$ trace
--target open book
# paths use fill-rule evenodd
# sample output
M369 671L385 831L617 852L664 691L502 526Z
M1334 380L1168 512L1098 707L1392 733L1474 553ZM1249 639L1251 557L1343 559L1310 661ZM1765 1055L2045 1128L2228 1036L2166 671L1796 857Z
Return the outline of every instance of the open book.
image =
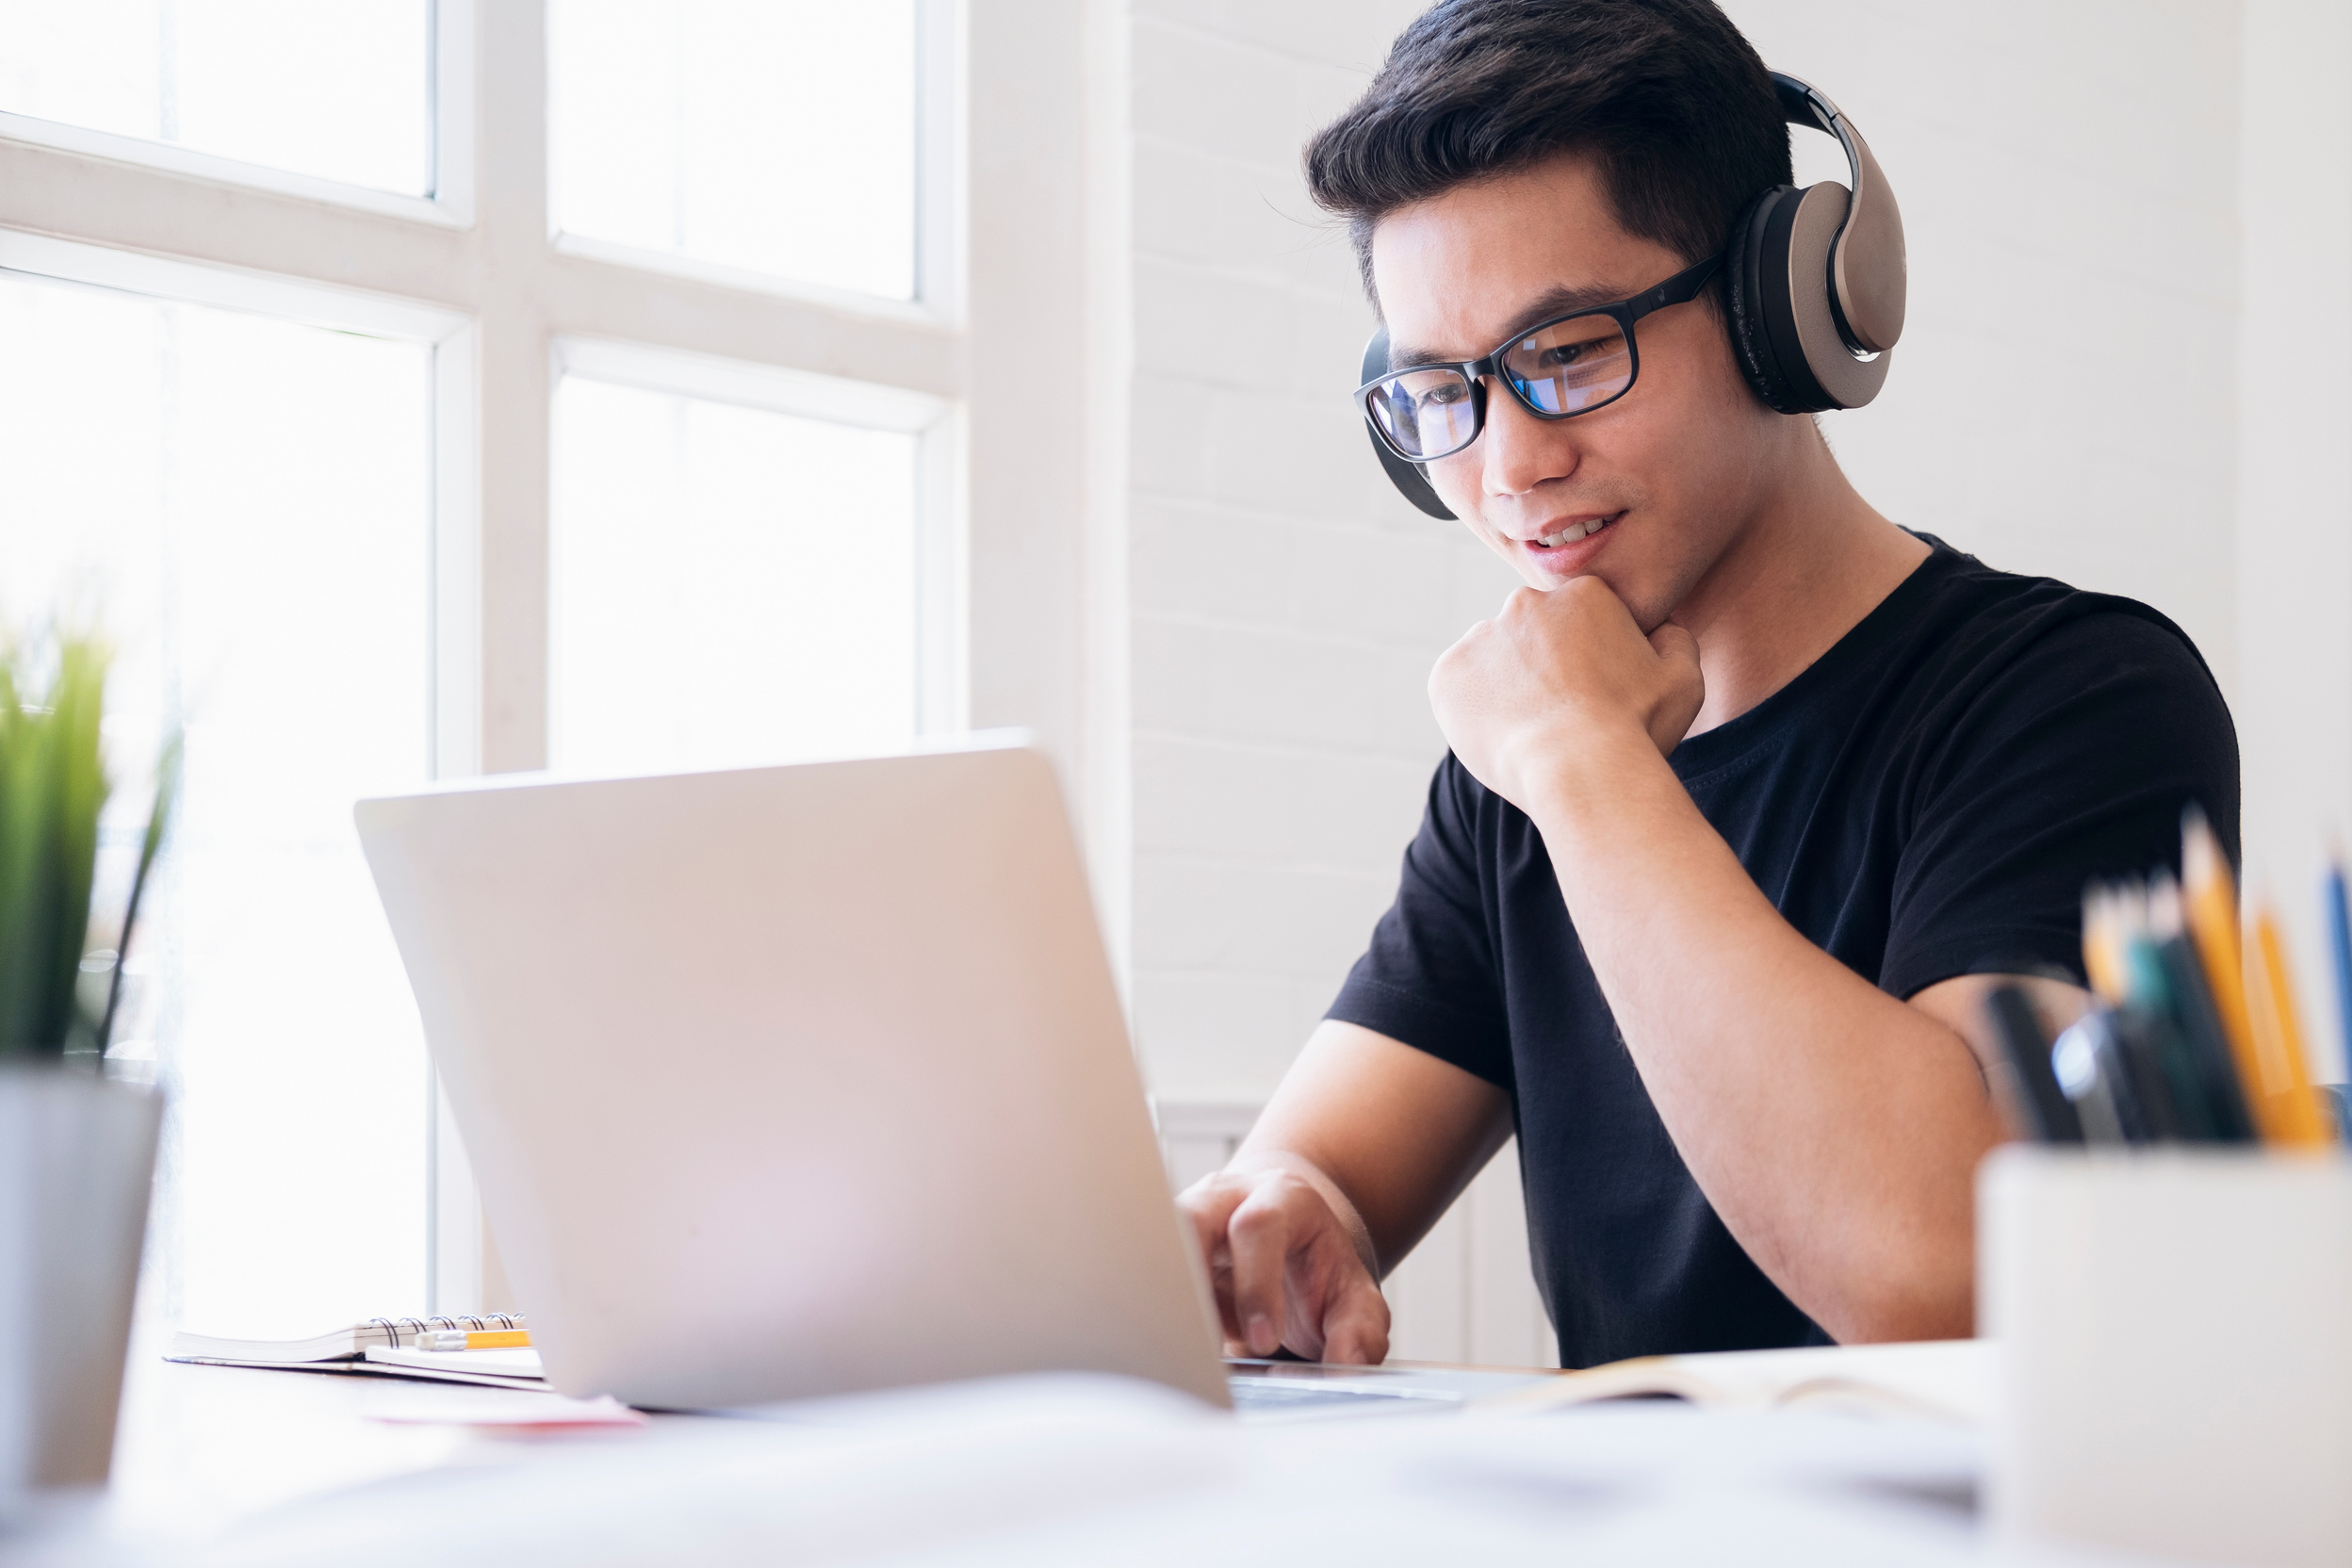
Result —
M175 1334L168 1360L184 1363L426 1380L534 1389L546 1388L536 1351L530 1348L525 1320L513 1315L496 1314L484 1316L379 1318L293 1342L243 1340L184 1332Z
M1633 1359L1572 1373L1480 1400L1475 1408L1487 1414L1532 1413L1607 1399L1667 1396L1709 1406L1756 1408L1796 1405L1918 1417L1968 1426L1981 1426L1987 1419L1995 1347L1982 1339L1919 1343L1699 1353Z

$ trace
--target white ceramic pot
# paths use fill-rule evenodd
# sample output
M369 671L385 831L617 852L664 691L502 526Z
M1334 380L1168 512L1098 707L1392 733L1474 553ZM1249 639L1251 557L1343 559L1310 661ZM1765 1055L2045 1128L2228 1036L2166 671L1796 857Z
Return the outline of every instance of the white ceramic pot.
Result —
M102 1485L107 1479L160 1122L160 1098L153 1089L108 1082L57 1066L0 1066L0 1502L51 1488Z

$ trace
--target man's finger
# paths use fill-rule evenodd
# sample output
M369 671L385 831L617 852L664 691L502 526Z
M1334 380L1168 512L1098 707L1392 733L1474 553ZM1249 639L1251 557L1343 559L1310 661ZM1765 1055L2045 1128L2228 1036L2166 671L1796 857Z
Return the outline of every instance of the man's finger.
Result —
M1686 629L1668 621L1651 634L1650 641L1667 676L1667 686L1655 702L1648 719L1648 728L1661 754L1671 756L1683 740L1706 701L1706 682L1696 640Z
M1268 1356L1281 1347L1287 1308L1286 1274L1294 1230L1292 1209L1279 1189L1261 1188L1233 1210L1225 1229L1232 1257L1232 1291L1239 1338L1252 1356Z
M1247 1184L1213 1177L1187 1189L1177 1201L1188 1224L1211 1285L1223 1333L1230 1344L1239 1342L1242 1330L1233 1303L1227 1233L1232 1214L1250 1196Z
M1327 1305L1323 1327L1322 1359L1332 1363L1377 1364L1384 1361L1388 1350L1391 1315L1382 1294L1367 1275L1333 1292L1333 1299Z
M1695 666L1699 663L1699 646L1693 634L1680 625L1669 621L1660 624L1648 637L1652 646L1661 659L1670 663Z
M1216 1267L1233 1211L1249 1197L1249 1187L1241 1183L1212 1177L1186 1189L1178 1199L1178 1205L1188 1222L1204 1265Z

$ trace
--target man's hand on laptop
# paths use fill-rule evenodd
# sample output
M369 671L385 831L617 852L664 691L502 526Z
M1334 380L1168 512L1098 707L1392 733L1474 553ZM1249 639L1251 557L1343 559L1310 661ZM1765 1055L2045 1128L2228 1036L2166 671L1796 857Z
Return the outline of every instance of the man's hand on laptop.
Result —
M1372 1269L1372 1247L1364 1224L1330 1180L1296 1156L1269 1154L1243 1159L1188 1187L1178 1200L1208 1265L1229 1356L1266 1357L1282 1348L1313 1361L1378 1364L1387 1354L1390 1314Z

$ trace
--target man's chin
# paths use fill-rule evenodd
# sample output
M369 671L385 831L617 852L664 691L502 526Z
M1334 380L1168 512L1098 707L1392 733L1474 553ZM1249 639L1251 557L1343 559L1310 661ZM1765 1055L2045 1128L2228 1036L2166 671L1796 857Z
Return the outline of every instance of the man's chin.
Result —
M1588 578L1602 581L1625 605L1645 638L1672 620L1676 604L1673 596L1632 590L1601 570L1596 569L1576 573L1565 578L1543 577L1524 571L1518 574L1527 584L1540 592L1551 592L1571 581Z
M1643 591L1611 584L1645 638L1672 620L1678 604L1678 596L1658 593L1653 588Z

